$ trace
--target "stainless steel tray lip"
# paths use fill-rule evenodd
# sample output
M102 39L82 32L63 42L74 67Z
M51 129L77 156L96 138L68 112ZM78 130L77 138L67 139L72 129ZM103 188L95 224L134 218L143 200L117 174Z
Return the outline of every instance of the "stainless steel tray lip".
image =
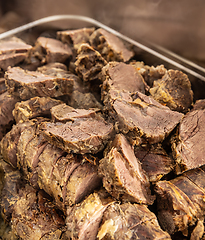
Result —
M72 15L68 14L66 15L54 15L39 19L29 23L21 26L0 34L0 39L2 39L6 38L39 25L44 24L50 22L62 20L72 20L83 21L104 29L111 33L132 44L145 51L166 62L173 65L174 66L199 79L205 82L205 77L202 75L185 66L158 52L124 35L119 32L100 22L92 18L86 16L78 15ZM205 69L202 67L168 50L157 45L150 43L158 49L167 54L171 57L171 56L174 57L184 63L201 71L205 73Z

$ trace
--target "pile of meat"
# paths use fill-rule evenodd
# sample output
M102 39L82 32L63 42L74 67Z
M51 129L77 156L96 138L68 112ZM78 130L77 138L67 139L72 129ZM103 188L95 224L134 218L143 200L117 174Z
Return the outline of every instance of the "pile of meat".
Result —
M205 239L204 228L205 206L205 124L205 100L194 101L190 82L186 74L178 70L166 69L163 65L150 67L139 61L133 47L103 29L85 28L58 32L55 38L40 36L32 46L14 37L0 42L1 55L0 60L1 75L0 84L0 133L1 219L0 232L2 239L52 240L63 239L96 240L167 239Z

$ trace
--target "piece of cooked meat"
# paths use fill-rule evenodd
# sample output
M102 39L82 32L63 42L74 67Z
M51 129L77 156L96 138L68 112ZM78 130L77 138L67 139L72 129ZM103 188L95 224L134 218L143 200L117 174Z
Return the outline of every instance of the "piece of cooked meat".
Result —
M110 61L122 61L126 62L130 60L133 57L134 53L126 48L126 47L121 39L114 35L101 28L100 28L96 30L95 30L92 35L91 34L90 41L91 45L99 51L103 57L104 58L109 62Z
M135 156L140 160L142 168L146 173L148 175L149 179L150 182L154 182L159 181L162 177L170 172L174 169L175 163L171 156L170 157L162 147L160 143L156 145L146 146L147 147L137 146L135 148Z
M12 168L8 163L4 162L4 161L0 155L0 165L1 181L2 185L0 191L1 198L0 202L1 214L4 220L4 221L8 223L11 219L11 216L13 211L13 207L16 202L18 199L18 193L20 188L23 183L21 173L17 170Z
M22 121L26 121L33 118L40 117L50 117L50 109L55 106L63 103L62 102L62 101L50 98L51 97L35 97L25 101L17 102L13 111L13 115L17 124L18 122Z
M75 69L79 76L85 81L93 81L99 79L99 74L100 74L102 69L107 63L107 61L102 57L100 53L93 48L88 44L83 44L79 47L78 52L77 59L75 63L76 69Z
M45 120L43 118L39 120L34 119L26 122L17 124L4 138L1 144L3 157L10 163L14 166L22 170L24 177L33 187L42 189L55 199L57 206L64 211L66 210L66 206L75 204L83 200L83 198L92 192L97 188L102 185L101 179L98 175L97 166L89 162L88 156L68 154L61 149L48 143L38 128L39 122ZM11 142L13 138L14 142Z
M95 29L93 28L83 28L79 29L71 30L59 31L57 32L57 36L62 42L67 43L70 45L74 45L72 46L77 50L82 43L89 43L89 39L91 34L93 33Z
M46 51L45 60L43 58L43 62L51 63L56 62L64 63L66 60L71 58L72 56L72 52L71 48L67 45L56 39L44 37L39 37L36 41L36 45L40 45L42 49L42 53Z
M17 167L17 154L16 156L18 142L22 132L26 129L30 127L31 125L35 124L35 119L34 122L30 121L16 124L18 125L13 125L11 130L4 136L0 143L1 153L5 161L7 162L15 168Z
M96 153L100 151L104 148L106 144L113 134L113 125L105 121L101 116L96 114L95 117L83 118L77 118L71 122L71 121L64 123L58 122L54 123L48 122L41 124L41 128L43 133L49 142L68 152L81 153L81 154L88 153Z
M132 142L137 145L143 142L147 142L150 144L161 142L165 139L177 125L180 121L184 115L175 111L171 111L168 107L162 105L156 101L151 97L138 92L135 97L135 101L126 101L122 99L116 99L113 104L113 110L116 112L112 115L115 115L115 122L117 122L117 127L119 131L127 135Z
M178 70L168 70L166 74L162 77L162 79L154 81L153 87L149 90L154 99L158 101L162 104L169 107L172 110L182 112L187 112L191 106L191 105L193 101L193 92L191 89L191 84L189 80L187 75L182 72Z
M204 146L205 132L205 127L204 123L205 117L205 110L193 110L185 115L185 116L182 120L179 126L179 137L178 135L179 140L178 143L173 142L173 154L177 164L176 169L177 174L179 174L184 171L199 167L205 164L205 150Z
M115 198L119 200L126 201L135 202L145 204L152 204L154 200L154 196L151 196L151 192L149 188L149 183L148 179L146 175L142 170L140 165L138 161L134 155L134 152L127 142L122 143L127 146L127 150L122 144L120 150L119 147L113 147L110 151L104 158L100 160L99 169L98 167L99 174L103 179L103 185L106 190ZM124 138L123 141L127 141Z
M72 74L71 76L67 78L59 77L53 77L34 71L26 71L22 69L19 67L12 67L14 68L9 68L5 74L6 84L8 88L8 92L13 95L16 96L20 97L22 100L26 100L32 97L38 96L41 97L58 97L66 94L70 94L72 93L73 85L73 78Z
M151 87L153 86L153 82L160 79L167 73L167 69L163 66L165 65L157 65L156 67L152 66L145 65L145 63L141 61L141 62L132 61L130 64L142 75L146 83Z
M140 73L139 73L130 65L125 63L119 62L110 62L102 69L102 73L103 89L103 96L107 94L106 92L108 92L113 89L113 90L120 91L127 91L131 93L140 92L145 93L145 85L144 80Z
M117 203L113 203L108 206L103 215L103 217L97 236L97 240L105 240L109 239L116 240L122 240L127 239L125 240L140 239L148 239L152 240L157 239L162 240L166 239L172 240L169 234L161 229L154 213L153 213L144 205L135 204L127 203L121 204Z
M0 58L0 68L2 68L5 72L10 65L12 67L26 59L27 53L32 47L32 46L27 44L21 40L15 37L14 37L7 40L2 40L0 43L0 53L1 51Z
M100 111L97 109L87 109L89 110L83 109L76 109L69 106L64 103L53 107L52 106L51 113L52 119L56 122L62 122L73 121L78 118L88 118L93 117L95 116L97 111Z
M16 235L20 237L20 239L34 240L47 239L59 239L63 231L63 228L65 224L64 216L62 212L56 207L54 203L45 192L41 191L37 191L27 184L24 188L20 189L19 194L18 192L19 197L18 201L14 205L12 215L12 228Z
M205 195L204 190L199 187L197 183L195 185L195 180L204 180L205 174L203 171L203 179L200 174L198 179L198 171L202 170L193 170L196 172L191 172L190 178L188 172L170 181L160 181L156 183L155 190L157 197L157 204L158 208L157 212L159 221L163 229L172 234L178 231L182 231L182 232L186 237L188 234L188 227L195 225L196 221L204 216L205 205L203 200Z
M68 208L66 221L67 229L67 235L69 239L90 240L96 240L98 229L99 226L102 219L103 213L106 209L114 200L110 198L106 192L102 190L98 191L100 192L96 192L90 195L82 202L76 205L72 208L70 209Z

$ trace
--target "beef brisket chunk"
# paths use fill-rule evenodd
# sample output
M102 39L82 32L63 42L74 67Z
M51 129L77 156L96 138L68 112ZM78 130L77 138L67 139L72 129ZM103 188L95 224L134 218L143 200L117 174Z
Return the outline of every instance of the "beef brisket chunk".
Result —
M118 130L128 135L130 139L133 143L137 145L143 142L148 142L152 144L163 141L167 137L180 121L184 115L181 113L175 112L164 106L160 104L151 97L145 95L139 92L136 95L135 100L131 102L124 101L119 99L116 99L113 104L113 108L116 113L116 119L118 126Z
M120 134L117 134L115 138L111 145L112 148L116 148L126 160L129 165L133 170L138 178L142 183L145 187L145 188L149 188L149 182L148 178L146 174L143 170L141 166L141 164L137 158L136 158L133 147L131 147L131 146L124 135Z
M105 146L107 142L111 137L113 133L113 125L107 122L100 116L96 115L94 118L90 117L91 118L78 118L71 122L71 121L64 123L59 122L53 123L46 122L41 125L41 128L45 136L49 142L59 147L68 152L83 153L96 153L102 150Z
M70 47L66 44L65 44L58 40L50 38L44 37L39 37L36 41L36 45L40 45L42 48L42 53L45 52L46 52L46 54L45 59L42 59L43 64L45 62L49 63L52 62L60 62L64 63L66 60L71 58L72 56L72 51Z
M205 204L203 198L204 200L205 195L205 191L199 187L197 185L194 181L193 183L187 176L189 175L183 175L169 181L172 183L185 193L187 197L191 200L197 210L197 216L198 218L202 218L204 216L205 208ZM205 178L205 173L203 172L204 177L202 178ZM198 173L196 170L196 172L196 176ZM197 176L195 177L198 178Z
M0 42L0 53L1 51L0 60L0 68L1 68L5 71L10 66L12 67L21 62L26 58L26 53L33 47L25 43L21 40L15 37L13 38L6 40Z
M45 140L43 135L39 131L38 126L39 122L33 120L34 124L32 124L22 131L16 148L17 162L18 167L23 170L24 178L28 180L33 187L43 189L54 198L58 207L64 211L66 206L75 204L82 200L86 195L91 193L96 188L102 185L101 178L98 176L97 167L87 161L87 157L79 155L78 157L67 153L55 146L50 144Z
M190 111L199 110L204 110L205 108L205 99L199 99L201 100L197 100L193 106L192 110Z
M194 225L195 221L196 221L197 211L196 207L194 205L191 201L186 195L185 193L184 193L172 183L167 181L160 181L156 183L156 187L155 190L157 195L158 211L158 218L161 226L164 231L165 229L168 233L172 234L175 232L180 231L184 231L184 232L186 236L187 232L188 225Z
M98 228L100 224L103 214L103 213L108 206L113 200L110 198L108 196L104 191L100 191L94 193L90 195L82 202L76 205L71 209L68 209L67 218L66 217L67 233L69 239L90 240L95 240L97 236Z
M102 74L103 86L103 90L108 92L112 89L116 90L117 91L123 91L123 90L127 91L131 93L140 92L145 93L145 84L143 78L131 65L120 62L109 62L103 69ZM102 94L106 96L106 93Z
M176 170L177 174L178 174L187 170L199 167L205 164L205 151L203 141L204 143L205 135L205 128L204 124L205 114L205 110L194 110L185 115L185 116L181 122L179 128L179 141L177 144L173 142L173 153L177 163Z
M122 61L126 62L130 60L130 58L132 58L134 54L132 51L128 50L121 39L114 35L101 28L93 32L93 33L90 38L91 45L99 51L103 57L104 58L109 62L110 61Z
M17 154L16 156L17 150L17 145L22 132L27 128L29 128L32 124L36 124L34 122L28 121L23 123L18 123L17 125L13 125L12 129L7 133L1 141L0 143L1 153L5 161L7 162L15 168L17 167Z
M64 98L68 96L62 96L62 100L63 100L71 106L75 108L82 108L86 109L93 108L98 108L102 109L102 105L98 102L94 95L90 92L88 86L85 86L82 80L77 76L67 71L67 68L65 65L61 64L63 66L59 66L60 63L51 63L39 68L38 69L41 73L55 77L69 78L73 78L73 90L71 94L68 98Z
M14 67L16 68L9 68L5 75L6 80L6 84L8 88L9 93L16 96L20 97L22 100L26 100L32 97L38 96L41 97L58 97L66 94L70 94L72 91L73 85L73 81L74 81L72 76L69 78L53 77L46 75L33 71L26 71L18 67Z
M156 145L146 146L147 147L137 146L135 148L135 153L136 157L140 160L142 168L146 173L148 175L149 179L150 182L154 182L158 181L165 175L172 171L174 168L175 163L171 156L170 157L162 147L160 143Z
M90 110L82 109L75 109L69 106L64 103L53 107L52 107L51 111L52 119L57 122L62 122L73 121L78 118L88 118L93 117L95 116L97 111L100 111L97 109L88 109Z
M157 195L158 209L158 217L163 229L167 231L171 234L175 232L180 231L186 236L188 233L188 227L194 225L198 219L202 219L204 216L205 206L204 201L205 193L204 188L205 172L201 169L196 169L187 172L180 176L170 181L159 181L156 185L155 190Z
M53 99L49 97L35 97L25 101L23 101L16 103L15 108L13 111L13 115L17 123L21 121L24 121L41 116L44 117L50 117L50 109L53 107L63 103L59 100Z
M187 76L187 75L180 71L176 70L168 70L166 74L162 77L162 79L154 81L153 87L149 90L154 99L167 106L172 110L173 110L181 112L187 112L189 108L190 108L193 101L193 92L191 89L191 84Z
M49 197L42 191L36 192L31 186L27 185L23 188L19 190L19 199L15 204L13 209L12 218L12 227L17 236L18 236L22 239L36 240L45 239L56 239L57 236L60 238L65 223L63 214L57 209L55 205Z
M74 45L72 46L77 50L82 43L89 43L89 39L91 34L93 33L95 29L93 28L80 28L82 29L71 30L59 31L57 32L57 36L62 42L67 43L70 45Z
M50 195L54 198L58 207L64 211L66 210L66 206L70 206L74 204L78 203L84 199L84 197L94 191L97 187L101 186L101 179L97 173L97 167L89 162L82 156L78 156L71 154L66 154L60 149L50 144L48 144L44 149L39 157L39 161L37 169L38 175L38 184L41 189L43 189Z
M122 204L114 203L108 206L103 215L103 219L98 232L97 237L98 240L106 240L108 239L119 240L144 239L148 239L152 240L157 239L171 239L168 233L164 232L160 227L156 217L145 205L142 205L126 203Z
M136 159L130 159L130 156L133 157L133 152L124 157L116 148L112 148L110 152L104 158L100 160L100 164L98 169L99 175L103 177L103 185L106 190L115 198L119 200L135 202L145 204L152 204L154 199L154 198L151 194L149 187L149 183L146 179L144 174L140 172L140 166ZM126 156L129 156L128 161Z
M99 79L99 74L101 73L101 69L107 64L107 61L102 57L100 53L93 48L88 44L83 44L79 47L78 52L77 59L75 63L76 67L76 71L81 78L85 81L91 81Z

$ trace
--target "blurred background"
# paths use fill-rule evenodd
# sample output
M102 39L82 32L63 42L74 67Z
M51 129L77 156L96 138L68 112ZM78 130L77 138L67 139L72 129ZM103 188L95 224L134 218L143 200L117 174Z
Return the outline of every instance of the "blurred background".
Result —
M91 17L136 40L153 42L191 60L204 65L205 59L205 1L201 0L125 0L38 0L0 0L0 32L3 32L34 20L51 15L62 14L76 14ZM67 21L63 21L48 24L49 27L54 27L59 29L63 29L87 26L87 23Z

